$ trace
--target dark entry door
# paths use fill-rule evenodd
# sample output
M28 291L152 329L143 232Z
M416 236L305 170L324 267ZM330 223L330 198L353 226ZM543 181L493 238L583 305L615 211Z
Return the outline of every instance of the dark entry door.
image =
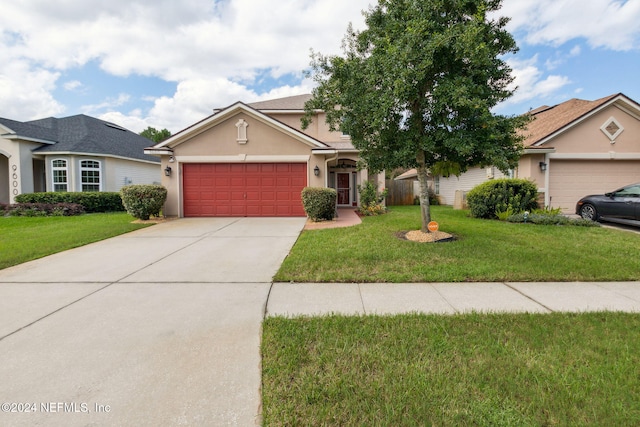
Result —
M351 195L350 186L350 173L337 173L337 205L350 205L350 193Z

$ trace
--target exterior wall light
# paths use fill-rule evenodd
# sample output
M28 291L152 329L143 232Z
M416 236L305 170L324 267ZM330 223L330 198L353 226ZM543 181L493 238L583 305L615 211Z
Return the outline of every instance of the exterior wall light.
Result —
M549 166L544 161L540 161L542 162L539 162L539 166L541 171L544 172L547 170L547 166Z
M164 170L165 176L171 176L172 170L170 166L167 166Z
M320 174L320 170L318 166L316 165L313 171L315 176L319 176Z

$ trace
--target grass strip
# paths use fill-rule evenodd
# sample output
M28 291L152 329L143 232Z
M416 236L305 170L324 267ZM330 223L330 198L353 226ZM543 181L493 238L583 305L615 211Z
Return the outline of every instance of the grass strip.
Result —
M450 316L428 315L404 315L381 317L268 318L263 324L263 418L265 426L295 426L299 425L332 426L497 425L501 426L594 425L636 426L640 424L640 383L637 370L640 358L640 314L602 312L577 314L471 314Z
M398 232L420 229L420 212L418 206L392 206L389 213L375 217L365 217L362 224L353 227L304 231L301 235L275 277L275 281L288 282L454 282L477 281L619 281L640 280L640 243L638 234L598 227L521 224L470 218L468 212L441 206L432 206L432 216L439 224L441 230L455 236L456 241L445 243L421 243L402 240L397 237Z
M98 213L76 216L62 217L0 217L0 269L15 265L62 251L125 233L148 226L150 224L133 223L134 218L125 213Z

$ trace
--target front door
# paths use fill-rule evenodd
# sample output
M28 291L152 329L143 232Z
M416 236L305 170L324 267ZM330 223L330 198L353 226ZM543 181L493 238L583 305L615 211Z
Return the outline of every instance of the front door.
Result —
M337 173L337 205L350 205L351 203L350 196L351 192L350 185L350 173Z

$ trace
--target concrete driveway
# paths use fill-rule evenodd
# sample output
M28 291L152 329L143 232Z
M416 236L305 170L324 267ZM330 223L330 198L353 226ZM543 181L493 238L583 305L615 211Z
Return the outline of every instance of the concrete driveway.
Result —
M179 219L0 271L0 425L149 425L255 425L260 409L260 329L272 278L297 238L305 223L305 218L213 218L209 219Z

